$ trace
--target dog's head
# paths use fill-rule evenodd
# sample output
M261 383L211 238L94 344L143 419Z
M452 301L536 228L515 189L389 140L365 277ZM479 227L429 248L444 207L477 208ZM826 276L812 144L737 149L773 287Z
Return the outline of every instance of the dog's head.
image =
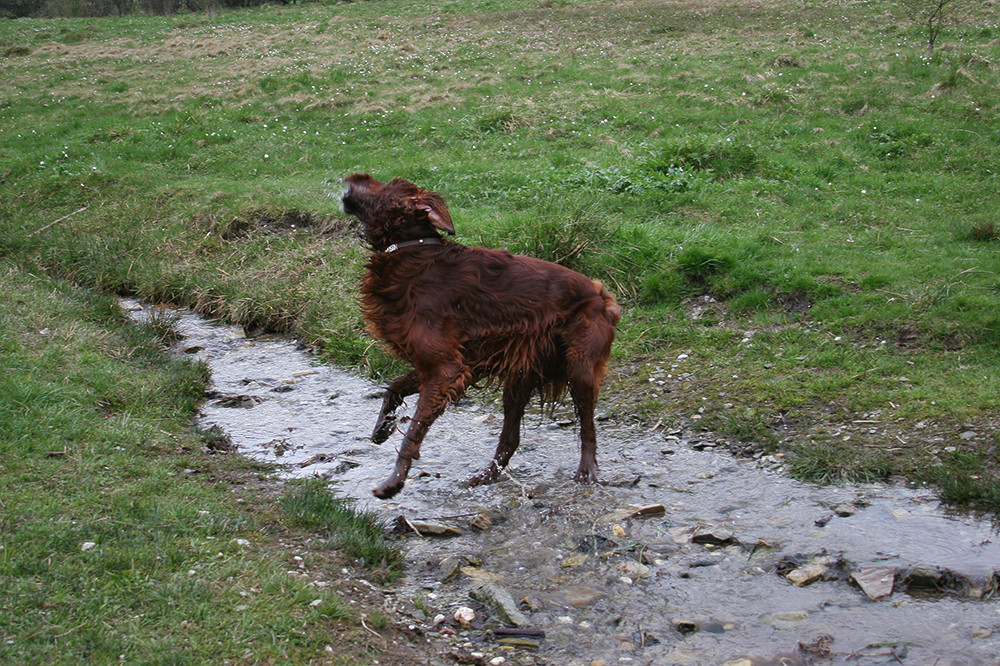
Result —
M425 190L406 180L396 179L384 184L366 174L354 174L344 179L345 189L342 198L344 211L359 218L363 224L365 241L375 250L385 250L389 245L406 241L437 236L439 230L454 236L455 232L449 213L442 197L437 193Z

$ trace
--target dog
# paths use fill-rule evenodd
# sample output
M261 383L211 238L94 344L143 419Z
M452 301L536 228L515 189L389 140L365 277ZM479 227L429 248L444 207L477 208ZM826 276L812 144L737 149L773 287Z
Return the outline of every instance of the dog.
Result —
M363 238L371 252L361 284L361 305L369 333L384 342L390 352L409 363L414 369L388 384L372 436L374 443L384 443L395 431L397 410L408 395L419 394L414 415L408 424L393 471L372 493L383 500L400 492L431 424L472 385L495 382L502 386L503 424L495 454L486 468L465 483L471 486L493 482L520 444L520 428L526 405L535 393L548 405L569 389L579 421L581 456L574 480L581 483L597 482L596 438L594 409L622 309L601 283L560 265L498 249L464 246L441 236L456 233L442 196L399 178L383 184L365 173L344 178L343 210L361 221Z

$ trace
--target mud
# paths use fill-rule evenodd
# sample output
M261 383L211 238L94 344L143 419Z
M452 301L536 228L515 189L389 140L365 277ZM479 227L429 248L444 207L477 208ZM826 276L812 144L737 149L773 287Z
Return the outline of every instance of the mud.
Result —
M408 570L394 605L410 612L414 630L471 663L544 664L791 664L817 663L1000 664L1000 606L996 599L1000 540L992 523L948 510L930 492L897 485L818 486L794 481L753 461L702 448L679 432L651 431L606 421L598 425L602 484L582 487L571 480L578 461L578 440L567 414L529 416L509 473L491 486L464 489L459 483L485 466L495 446L502 416L494 409L468 402L452 407L432 428L404 491L390 502L375 500L369 490L391 470L399 435L376 447L368 437L380 404L380 388L349 373L323 365L293 341L279 337L246 338L238 327L221 326L182 312L177 327L184 337L176 351L210 364L214 391L201 409L200 424L225 429L242 454L278 465L290 477L325 477L363 506L402 526ZM511 639L490 633L500 626L469 593L487 581L511 593L535 635ZM422 521L449 527L452 536L418 536L413 530ZM471 628L463 628L451 618L461 605L477 612ZM137 302L122 304L138 319L151 311Z

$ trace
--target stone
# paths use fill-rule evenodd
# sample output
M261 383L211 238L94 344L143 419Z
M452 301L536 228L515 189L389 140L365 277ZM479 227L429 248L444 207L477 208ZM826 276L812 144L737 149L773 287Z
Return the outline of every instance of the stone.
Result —
M843 503L833 507L833 511L840 517L848 517L856 514L858 510L858 506L853 503Z
M807 564L793 570L786 575L787 580L797 586L803 586L816 581L824 576L828 570L827 565L818 562Z
M470 526L480 531L485 530L492 526L493 522L491 518L486 513L478 513L470 522Z
M696 529L691 538L692 542L705 545L724 545L732 543L736 540L733 531L714 526L709 527L707 526Z
M460 529L440 522L421 520L410 520L400 516L398 520L402 520L409 529L416 532L422 536L460 536L464 533Z
M883 565L864 565L850 575L853 581L857 584L870 600L874 601L892 595L896 571L895 567Z
M564 599L566 604L578 608L584 608L588 606L596 600L605 595L601 591L588 587L579 586L564 589Z
M464 627L470 625L475 619L475 612L469 607L462 606L455 610L453 616L458 623Z
M469 594L471 598L484 604L490 611L492 616L499 621L515 626L524 626L528 624L528 619L518 608L516 603L510 593L504 588L494 583L488 583L480 587L472 590Z
M783 629L808 619L809 613L805 611L783 611L765 614L761 618L764 622L778 629Z
M634 560L626 560L618 565L619 569L626 573L636 577L643 578L649 577L651 575L651 571L649 567Z
M461 557L453 556L448 556L439 563L438 568L440 573L439 577L441 581L446 581L457 575L461 570L464 561Z

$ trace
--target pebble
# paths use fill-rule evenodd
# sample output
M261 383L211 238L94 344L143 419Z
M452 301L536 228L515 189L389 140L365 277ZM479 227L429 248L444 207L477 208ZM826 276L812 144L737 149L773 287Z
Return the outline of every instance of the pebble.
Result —
M476 618L474 610L468 607L463 606L455 609L453 616L457 622L464 627L472 623Z
M804 586L817 580L823 576L828 570L827 566L819 563L813 563L795 569L787 574L786 577L790 582L797 586Z

